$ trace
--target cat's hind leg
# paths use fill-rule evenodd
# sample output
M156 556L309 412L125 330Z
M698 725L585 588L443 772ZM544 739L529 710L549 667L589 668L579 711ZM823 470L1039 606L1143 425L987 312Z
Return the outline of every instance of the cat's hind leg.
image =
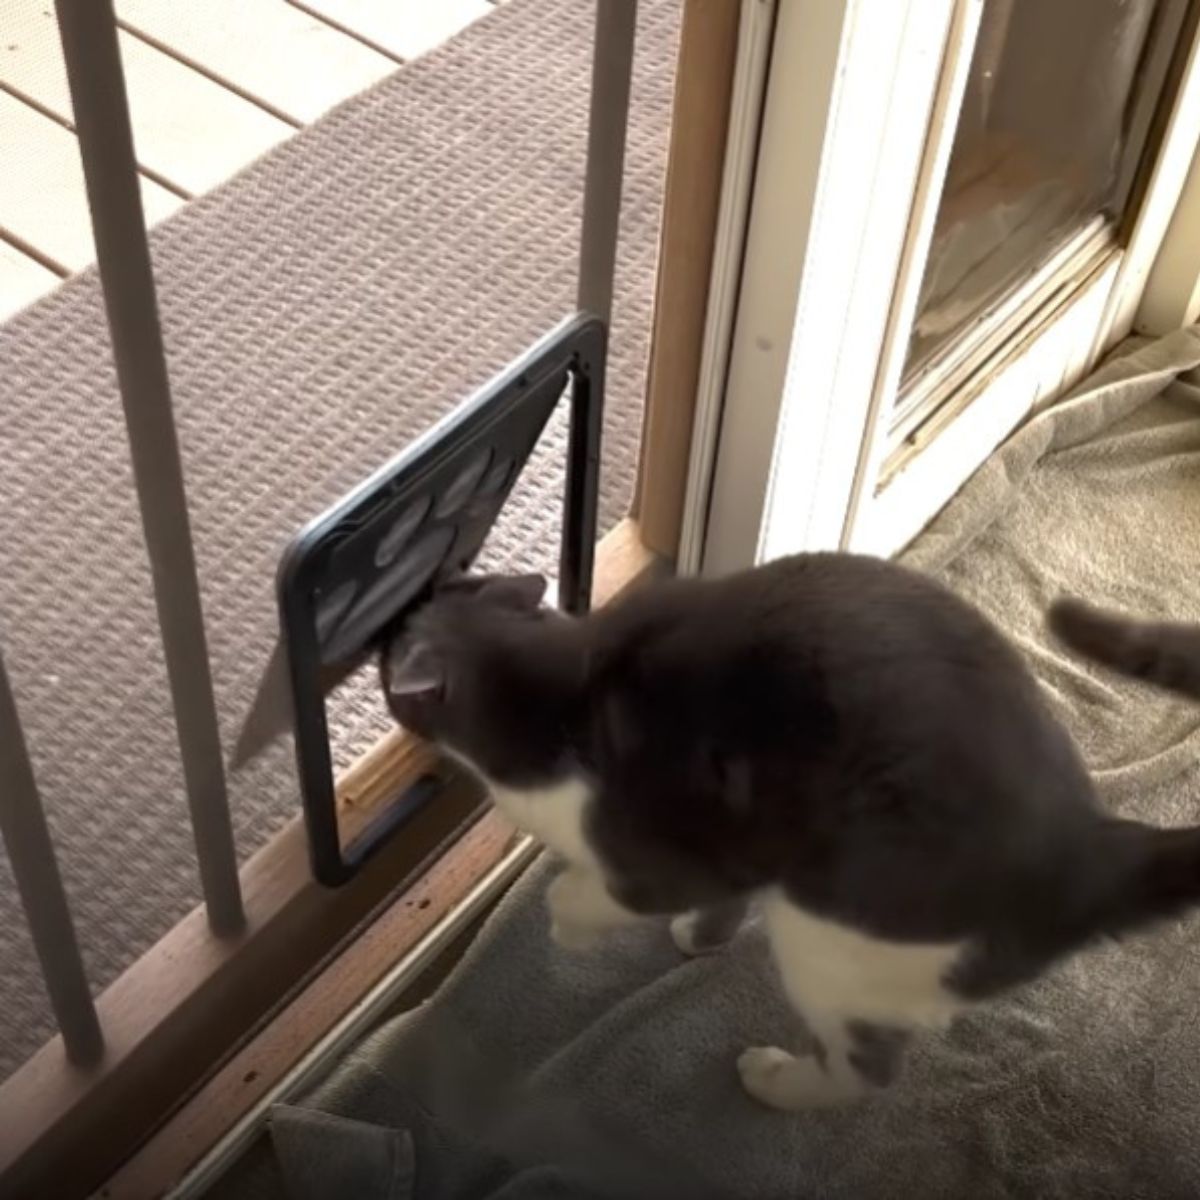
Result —
M796 1056L774 1047L756 1047L742 1054L738 1068L748 1093L776 1108L795 1109L848 1103L891 1081L898 1072L911 1031L944 1026L963 1004L944 984L963 949L960 944L932 944L890 941L808 911L777 890L763 898L763 911L768 937L786 996L807 1024L816 1042L814 1053Z
M678 915L671 921L670 930L676 946L684 955L695 956L714 952L732 940L737 933L746 917L748 902L745 898L740 897Z

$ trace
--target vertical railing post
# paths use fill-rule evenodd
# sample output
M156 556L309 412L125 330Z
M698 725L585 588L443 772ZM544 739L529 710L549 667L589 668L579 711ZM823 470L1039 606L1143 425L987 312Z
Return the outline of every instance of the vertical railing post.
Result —
M577 287L577 307L603 320L606 335L591 378L573 380L564 538L560 558L560 591L574 609L586 608L587 600L578 595L581 586L592 577L600 449L603 424L604 368L613 296L637 13L637 0L596 0L589 120Z
M150 563L202 887L211 928L220 935L237 932L245 924L181 459L173 413L112 0L55 0L92 221L99 270L123 406L145 540Z
M619 227L626 134L637 17L637 0L597 0L585 183L578 281L578 307L610 322Z
M87 982L69 906L4 662L0 655L0 829L52 1007L59 1026L68 1058L78 1066L90 1066L100 1059L103 1051L102 1033Z

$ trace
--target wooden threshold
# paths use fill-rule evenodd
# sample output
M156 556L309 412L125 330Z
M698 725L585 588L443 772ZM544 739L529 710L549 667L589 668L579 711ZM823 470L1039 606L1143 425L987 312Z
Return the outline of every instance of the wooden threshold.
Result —
M718 218L737 49L740 5L721 0L686 0L682 18L665 187L640 473L634 507L647 547L674 561L679 545Z
M434 865L447 864L430 920L454 902L455 887L471 885L491 864L485 853L463 835L485 812L477 784L454 773L440 797L370 861L351 884L339 889L322 888L310 875L303 824L298 817L250 859L241 872L249 927L238 937L220 941L210 934L202 909L194 911L98 997L97 1005L106 1041L106 1054L96 1068L84 1071L67 1064L60 1039L54 1038L0 1087L0 1198L50 1196L63 1200L89 1195L208 1079L342 947L379 913L432 886ZM338 793L343 832L349 836L431 765L431 750L418 740L397 730L383 739L339 780ZM602 540L597 550L594 603L602 605L658 568L661 561L643 545L636 523L627 518ZM409 941L391 947L398 959L427 928L415 919L407 925ZM463 845L476 846L475 856L454 865ZM281 1055L299 1046L284 1040Z
M491 811L353 940L291 1002L242 1048L129 1160L96 1192L100 1200L154 1200L173 1188L249 1112L268 1098L292 1066L306 1055L333 1029L412 947L430 934L467 896L476 882L503 859L520 836L498 813Z

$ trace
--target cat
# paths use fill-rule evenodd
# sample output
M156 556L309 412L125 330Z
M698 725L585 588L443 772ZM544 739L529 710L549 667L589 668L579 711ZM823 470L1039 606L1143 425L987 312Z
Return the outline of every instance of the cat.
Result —
M785 994L811 1031L811 1052L750 1047L736 1064L746 1091L769 1106L788 1110L850 1102L895 1079L910 1036L1026 980L1101 936L1121 934L1200 902L1200 829L1165 830L1115 818L1099 809L1088 772L1016 650L980 612L933 580L889 562L845 553L793 556L717 580L666 580L581 619L567 618L542 605L545 582L538 576L461 578L445 585L381 653L382 686L395 719L476 771L502 811L566 860L547 892L553 938L566 947L584 949L605 933L648 916L669 915L673 937L685 954L714 950L736 933L751 901L759 908ZM1195 677L1153 658L1160 634L1064 601L1049 617L1064 640L1123 670L1177 682Z
M1100 609L1074 598L1062 598L1053 603L1048 614L1050 629L1067 645L1080 654L1126 675L1193 699L1200 700L1200 626L1184 623L1137 621L1116 613Z

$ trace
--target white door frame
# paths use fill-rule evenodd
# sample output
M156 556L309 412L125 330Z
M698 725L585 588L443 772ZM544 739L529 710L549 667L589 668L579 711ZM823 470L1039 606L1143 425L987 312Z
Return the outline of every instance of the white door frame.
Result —
M721 428L711 453L696 443L692 482L702 481L711 462L711 494L697 486L689 491L681 569L720 573L798 550L845 548L889 555L915 535L1017 424L1088 370L1102 351L1128 333L1150 270L1184 184L1200 132L1200 56L1192 45L1129 241L1051 289L1035 330L1008 342L985 364L986 383L970 385L898 455L887 434L983 0L789 0L780 6L771 52L738 301L722 394L700 394L698 427Z
M768 70L776 15L776 0L741 0L738 40L722 178L720 202L708 296L677 562L682 573L696 573L703 557L736 313L741 296L751 194L755 180Z

